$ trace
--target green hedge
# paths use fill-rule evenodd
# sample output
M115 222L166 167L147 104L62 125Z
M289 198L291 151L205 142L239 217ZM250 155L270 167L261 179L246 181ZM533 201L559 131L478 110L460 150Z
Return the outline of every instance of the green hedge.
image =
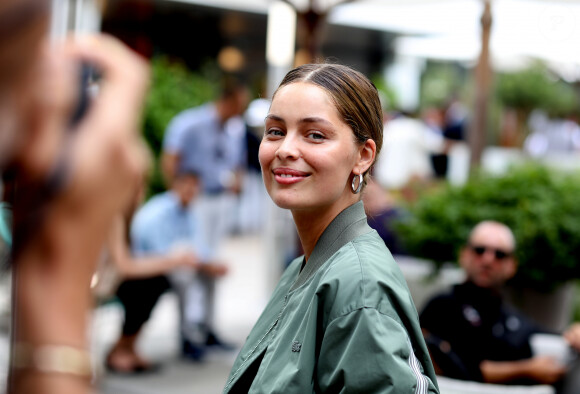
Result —
M458 253L473 226L480 221L488 219L501 221L513 229L518 246L516 253L520 266L513 285L548 291L560 283L580 277L580 175L576 174L556 172L537 165L527 165L513 168L502 177L483 173L473 176L464 186L456 187L447 184L427 193L407 207L411 215L395 225L404 245L411 254L432 260L439 264L457 261Z

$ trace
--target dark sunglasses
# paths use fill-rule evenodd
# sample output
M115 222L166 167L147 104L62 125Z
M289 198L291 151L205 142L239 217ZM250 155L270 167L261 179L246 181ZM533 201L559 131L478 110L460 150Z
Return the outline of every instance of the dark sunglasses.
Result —
M484 246L476 245L470 245L471 250L477 255L480 256L484 255L488 250L493 252L496 259L498 260L502 260L513 255L513 252L509 252L499 249Z

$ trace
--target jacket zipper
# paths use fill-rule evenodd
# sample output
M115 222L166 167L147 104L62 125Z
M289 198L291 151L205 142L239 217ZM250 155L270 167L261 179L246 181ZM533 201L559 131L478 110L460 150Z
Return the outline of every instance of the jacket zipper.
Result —
M275 327L280 319L287 304L288 296L287 294L284 298L284 302L282 307L277 317L270 327L250 352L249 356L246 359L234 373L224 389L224 393L227 392L234 380L237 376L240 371L252 357L255 351Z

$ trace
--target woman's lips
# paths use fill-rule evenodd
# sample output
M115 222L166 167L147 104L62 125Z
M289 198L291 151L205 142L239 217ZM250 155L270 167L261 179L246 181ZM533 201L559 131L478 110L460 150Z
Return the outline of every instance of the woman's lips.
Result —
M308 173L292 169L286 168L280 168L273 170L273 172L275 179L278 183L287 185L296 183L301 181L310 175Z

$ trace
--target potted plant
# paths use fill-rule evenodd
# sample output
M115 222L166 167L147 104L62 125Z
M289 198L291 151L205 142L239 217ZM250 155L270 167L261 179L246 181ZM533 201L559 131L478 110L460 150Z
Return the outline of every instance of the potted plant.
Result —
M536 312L535 318L543 324L558 329L569 321L571 312L561 311L565 316L538 316L537 299L529 309L525 301L531 297L530 292L539 292L539 299L546 299L559 293L562 286L575 287L569 282L580 277L580 205L577 200L580 195L580 174L559 172L539 165L527 164L512 169L505 174L500 176L483 173L476 174L462 186L442 185L425 193L407 207L410 213L406 218L395 225L407 251L412 255L434 261L438 267L447 262L456 262L460 248L464 245L473 226L480 221L490 219L505 223L513 230L517 244L516 256L519 263L518 272L510 284L512 300L528 313ZM571 309L573 294L567 295ZM550 312L557 313L555 307Z
M578 107L578 95L573 86L569 83L559 78L542 62L536 62L527 68L516 72L508 73L502 73L497 76L495 90L496 97L506 112L514 111L516 122L516 135L510 136L504 135L501 139L506 146L520 146L528 133L527 120L531 112L536 109L541 110L554 117L564 117L573 113Z

